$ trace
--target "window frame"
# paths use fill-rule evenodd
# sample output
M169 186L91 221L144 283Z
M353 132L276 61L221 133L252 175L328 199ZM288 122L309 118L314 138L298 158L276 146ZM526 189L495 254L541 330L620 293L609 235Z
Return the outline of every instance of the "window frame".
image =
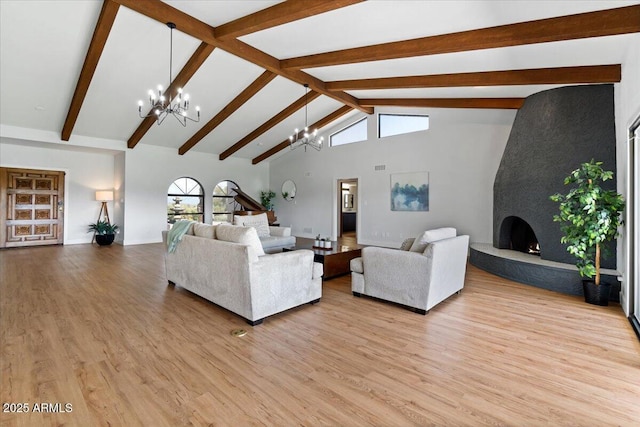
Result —
M334 132L329 135L329 147L335 147L352 144L354 143L363 142L368 140L368 120L367 122L368 117L366 116L361 118L338 130ZM336 145L333 145L332 140L333 136L343 132L353 127L364 121L365 123L365 139L348 142Z
M414 113L410 114L404 113L378 113L377 128L377 135L378 139L388 138L399 135L403 135L411 133L426 131L430 129L430 114L424 114ZM427 117L427 129L421 129L408 132L396 133L396 134L381 136L381 116L390 116L413 117Z
M197 216L200 222L204 222L204 188L200 182L192 177L186 176L182 176L172 181L167 190L167 198L175 197L179 197L183 198L188 197L197 197L199 201L198 205L199 211L195 213L185 213L178 215L174 213L170 213L169 203L167 206L167 223L172 225L176 221L175 216L183 216L187 215L192 216ZM199 187L200 191L200 195L194 195L187 193L170 193L169 190L175 184L179 189L179 185L176 182L183 179L185 179L193 181Z
M212 221L219 221L214 217L217 215L227 215L227 222L233 222L234 211L216 212L216 208L215 201L216 198L227 199L231 199L235 201L234 196L229 194L229 186L227 186L227 190L226 195L216 195L215 192L219 185L224 182L233 184L234 188L240 188L238 184L234 181L229 179L225 179L216 183L212 192L212 213L211 215ZM229 206L231 204L225 201L225 206Z

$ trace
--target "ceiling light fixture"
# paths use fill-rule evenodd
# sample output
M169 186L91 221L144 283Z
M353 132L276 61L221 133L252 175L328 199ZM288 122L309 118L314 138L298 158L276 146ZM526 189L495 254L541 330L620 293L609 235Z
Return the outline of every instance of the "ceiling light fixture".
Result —
M318 130L317 128L311 133L309 133L309 129L307 123L307 110L308 84L304 84L305 90L305 127L301 132L297 127L289 138L290 142L290 146L291 150L304 146L306 152L308 145L318 151L322 150L323 137L317 138Z
M171 115L176 118L181 125L186 127L187 121L200 122L200 108L196 105L197 119L190 118L187 114L190 105L189 94L183 94L182 88L178 88L176 98L172 99L170 92L163 94L161 85L157 86L157 96L153 90L149 90L149 102L151 106L150 112L146 115L142 115L143 100L138 101L139 116L142 118L154 117L159 126L167 116ZM170 45L169 88L171 88L172 81L172 67L173 31L176 27L175 23L169 22L165 25L170 29Z

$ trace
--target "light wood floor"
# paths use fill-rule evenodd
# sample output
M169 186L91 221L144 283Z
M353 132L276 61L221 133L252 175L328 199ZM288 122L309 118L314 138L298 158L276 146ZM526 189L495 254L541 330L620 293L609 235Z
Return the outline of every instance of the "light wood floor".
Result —
M131 426L140 425L397 426L484 426L640 426L640 344L619 306L601 307L587 305L580 299L502 280L470 266L463 294L451 298L424 317L393 305L351 295L349 276L325 282L322 301L269 318L253 329L237 316L164 281L163 246L157 244L124 247L83 245L0 250L1 402L72 404L72 413L0 414L0 425ZM247 328L248 334L240 339L229 335L234 328Z

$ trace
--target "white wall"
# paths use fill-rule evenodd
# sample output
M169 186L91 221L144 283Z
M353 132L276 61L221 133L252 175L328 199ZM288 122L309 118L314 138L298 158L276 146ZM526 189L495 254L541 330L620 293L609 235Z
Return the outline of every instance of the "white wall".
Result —
M56 136L28 130L24 139L19 137L22 129L3 127L3 132L14 134L18 137L0 137L0 166L66 171L64 244L90 243L92 236L87 230L88 224L96 222L101 204L95 201L95 190L114 188L114 201L108 204L111 221L122 228L116 241L125 245L161 242L161 231L167 227L166 200L168 187L176 179L183 176L194 178L203 185L205 197L205 221L211 222L212 201L211 197L215 185L221 180L233 180L247 193L258 200L260 191L267 188L269 164L252 165L250 160L230 158L220 162L217 155L192 152L180 157L175 149L156 147L140 144L134 149L125 149L125 142L113 141L114 149L88 147L93 141L87 138L82 138L82 146L71 143L60 143ZM98 147L105 147L105 141L97 141Z
M87 232L88 224L96 222L100 210L101 204L95 200L95 191L99 189L113 189L114 161L113 154L76 147L78 151L62 147L54 146L50 148L45 144L32 143L11 138L0 138L0 166L48 170L57 170L65 172L65 215L64 244L90 243L93 235ZM113 212L113 202L109 202L108 209Z
M268 180L269 164L252 165L250 159L241 159L229 158L223 161L218 161L218 156L190 151L183 156L179 156L175 149L171 149L138 144L135 149L126 151L125 172L126 182L124 210L124 223L125 229L124 244L137 244L161 241L161 231L167 227L167 189L176 178L187 176L195 179L204 187L205 199L205 222L211 222L212 202L212 192L217 183L224 180L233 180L247 193L258 201L261 190L266 190Z
M629 201L631 197L626 185L628 172L629 148L627 136L630 127L634 121L640 114L640 35L635 35L636 42L631 44L622 67L622 79L620 84L615 86L615 106L617 142L617 180L618 190ZM621 305L626 315L630 315L631 306L629 286L629 282L626 273L627 267L626 262L639 262L635 260L627 260L627 245L629 237L624 229L622 236L618 240L618 271L623 272L620 297Z
M285 154L271 162L270 185L276 193L275 209L281 224L292 226L294 235L312 237L318 234L336 237L338 202L337 179L358 178L358 241L363 244L397 247L405 237L413 237L425 229L443 226L455 226L460 233L469 234L473 242L492 242L493 181L515 117L515 111L498 110L426 109L398 109L387 108L375 112L427 113L430 117L430 130L378 139L376 127L376 114L368 117L369 137L367 141L336 147L325 147L321 152L299 149ZM390 173L429 171L430 201L430 212L391 212L390 207ZM284 201L279 192L285 179L292 179L297 187L296 199L292 202ZM339 127L325 131L326 141L329 134L345 125L343 122ZM374 171L375 165L385 165L385 171ZM363 116L355 116L353 122Z

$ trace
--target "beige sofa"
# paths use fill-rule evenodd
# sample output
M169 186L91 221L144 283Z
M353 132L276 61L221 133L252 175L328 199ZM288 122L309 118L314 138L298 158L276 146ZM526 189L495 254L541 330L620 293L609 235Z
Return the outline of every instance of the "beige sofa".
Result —
M267 214L264 213L256 215L234 215L234 225L255 227L265 253L275 253L282 252L283 248L295 248L296 240L295 236L291 236L291 227L273 226L269 226Z
M224 224L218 225L194 224L181 239L172 253L165 252L165 264L168 283L180 286L222 307L243 317L251 325L262 323L263 319L269 316L306 303L316 303L321 299L323 266L313 261L314 255L311 250L299 250L265 256L254 227L243 227ZM163 231L163 241L167 244L167 232Z
M400 249L395 249L376 247L366 247L362 249L362 257L353 259L350 265L352 273L352 291L355 296L365 295L392 302L405 306L421 314L425 314L433 307L455 293L459 293L464 286L469 240L467 235L456 236L456 228L441 228L426 231L414 239L407 239Z

